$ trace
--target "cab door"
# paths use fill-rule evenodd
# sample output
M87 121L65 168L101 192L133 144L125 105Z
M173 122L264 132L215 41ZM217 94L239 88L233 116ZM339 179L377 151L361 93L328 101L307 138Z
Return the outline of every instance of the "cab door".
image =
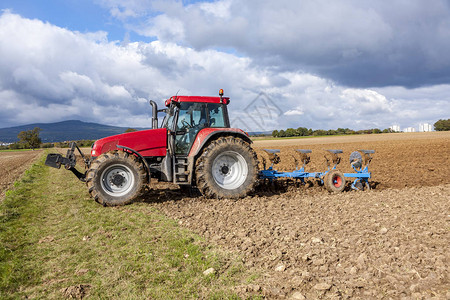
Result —
M179 107L177 116L175 132L175 155L186 155L188 154L198 132L202 129L208 127L208 120L206 108L206 103L188 102L182 102Z

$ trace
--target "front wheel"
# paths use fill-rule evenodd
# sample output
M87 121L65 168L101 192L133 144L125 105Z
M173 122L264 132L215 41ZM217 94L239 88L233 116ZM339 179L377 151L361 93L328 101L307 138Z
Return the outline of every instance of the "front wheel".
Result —
M106 206L119 206L131 203L144 192L145 185L146 173L142 164L135 156L125 152L119 151L113 151L102 155L92 162L91 167L87 172L86 181L90 195L98 202Z
M203 195L210 197L225 198L238 198L246 196L251 191L252 191L257 180L257 157L255 153L248 143L239 138L231 137L221 137L210 144L204 149L196 164L196 170L197 186Z

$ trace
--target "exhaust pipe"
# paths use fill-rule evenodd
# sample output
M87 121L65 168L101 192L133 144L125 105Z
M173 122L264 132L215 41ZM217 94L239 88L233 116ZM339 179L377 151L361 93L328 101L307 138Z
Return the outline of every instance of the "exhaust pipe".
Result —
M149 100L150 104L152 107L152 129L157 129L158 127L158 119L157 117L158 111L156 102L152 101L154 100Z

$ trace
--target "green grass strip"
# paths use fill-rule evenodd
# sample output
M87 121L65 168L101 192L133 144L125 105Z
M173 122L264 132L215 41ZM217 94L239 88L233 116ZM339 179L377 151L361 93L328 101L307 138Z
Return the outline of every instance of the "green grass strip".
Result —
M66 297L82 297L114 299L190 299L199 298L222 299L234 299L233 286L250 280L255 274L248 274L241 263L235 258L208 246L202 238L182 228L173 220L166 218L143 202L119 208L105 208L95 203L88 195L85 185L64 169L58 170L43 166L43 158L30 168L12 190L8 191L4 201L0 206L0 299L33 298L58 299ZM202 272L211 267L217 271L213 274L206 276Z
M17 152L32 151L37 151L42 149L34 149L36 150L28 149L2 149L4 150L0 150L0 152Z

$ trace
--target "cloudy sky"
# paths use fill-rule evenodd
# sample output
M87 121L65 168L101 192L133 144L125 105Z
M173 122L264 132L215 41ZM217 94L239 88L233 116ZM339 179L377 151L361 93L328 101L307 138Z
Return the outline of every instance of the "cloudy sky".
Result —
M316 129L334 129L340 127L356 129L386 128L396 123L403 128L450 118L450 2L445 0L425 1L416 0L366 1L279 0L275 1L246 0L196 1L104 0L1 0L0 8L0 128L39 122L54 122L73 119L130 127L150 127L151 109L147 100L152 99L162 106L163 100L174 95L216 95L221 87L232 100L229 108L232 125L251 131L261 131L300 126Z

